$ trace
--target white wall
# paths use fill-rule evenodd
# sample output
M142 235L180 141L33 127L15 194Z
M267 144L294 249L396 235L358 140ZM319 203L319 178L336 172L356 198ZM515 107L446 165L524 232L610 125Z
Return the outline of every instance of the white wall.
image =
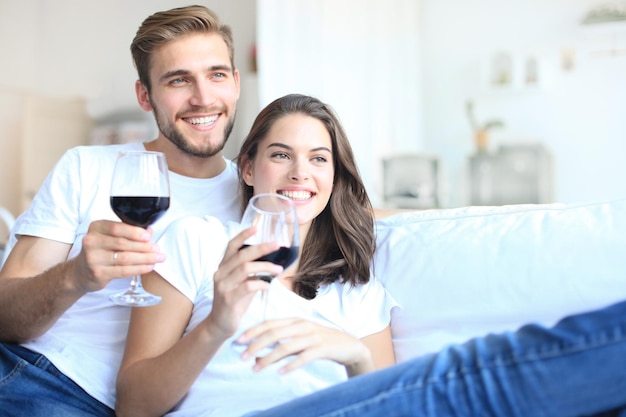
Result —
M465 205L464 169L467 155L473 150L471 132L464 111L465 100L473 98L479 119L500 118L506 123L505 129L493 131L493 147L505 141L540 140L552 150L556 159L556 200L564 202L610 198L626 194L622 179L626 177L626 164L621 161L626 152L626 118L622 114L626 104L626 55L596 56L593 52L611 47L609 34L585 32L578 23L584 14L602 0L415 0L417 16L405 16L422 27L414 47L402 45L409 55L396 60L356 63L355 69L371 74L372 88L332 91L340 100L328 99L357 133L351 136L368 182L376 188L380 181L376 158L391 148L399 150L419 149L442 156L447 180L446 206ZM85 96L90 114L97 117L112 111L137 109L133 85L136 77L128 46L140 22L154 11L191 3L180 0L111 0L104 2L80 0L0 0L0 155L0 205L10 205L17 201L15 179L20 144L17 140L21 104L25 93L32 90L48 95ZM236 148L257 110L256 77L248 71L248 52L256 37L256 0L208 0L203 2L233 26L237 53L236 62L242 71L243 94L240 101L238 122L229 149ZM482 87L482 65L494 51L504 49L520 57L535 53L542 60L544 84L538 89L498 93ZM390 102L380 103L379 112L347 115L351 102L362 106L371 91L383 91L389 80L396 76L399 63L418 61L420 81L397 94L421 93L413 102L419 113L391 110ZM332 15L326 34L329 47L336 45L344 50L329 51L327 56L349 60L351 52L367 48L358 44L371 22L357 21L346 1L323 2L322 15ZM363 118L378 118L376 141L358 145L360 134L366 129L358 123ZM561 52L575 50L575 68L570 72L561 71ZM378 11L382 20L392 13L374 0L358 3ZM332 41L341 28L354 37ZM617 46L626 49L624 33L616 36ZM337 74L348 78L351 70L338 68ZM411 133L406 135L402 118L408 120ZM394 26L386 24L378 28L387 34ZM384 48L384 41L372 46Z
M0 44L4 65L0 66L0 86L36 91L47 95L82 96L88 99L90 111L95 117L122 109L136 109L134 86L136 75L132 62L129 47L138 27L147 16L157 11L192 4L183 0L109 0L105 2L77 0L0 0ZM231 25L235 34L236 64L248 75L248 50L255 40L256 22L255 2L251 0L231 0L227 2L216 0L209 0L201 3L217 12L224 22Z
M626 197L626 164L623 159L626 154L626 41L624 31L615 31L615 46L622 49L621 55L611 56L597 53L611 48L611 35L609 31L584 29L579 22L592 7L605 3L598 0L422 0L422 40L424 131L425 149L442 156L447 171L448 181L447 205L453 206L465 204L464 174L466 158L473 150L472 134L465 113L465 100L473 99L478 119L500 118L505 122L505 129L493 130L493 146L509 141L531 140L541 142L553 152L556 165L556 201L567 202ZM541 64L539 88L514 88L501 91L489 88L484 84L485 64L491 55L500 50L510 51L516 59L535 55ZM567 51L574 51L574 68L570 71L563 71L561 57Z
M423 145L421 141L422 120L420 103L419 24L418 2L414 0L279 0L258 0L259 82L259 96L263 105L287 93L301 93L315 96L329 104L336 110L351 142L360 171L373 204L382 207L382 158L394 154L419 151Z
M0 140L0 177L5 185L0 185L0 204L14 209L20 197L17 188L19 166L15 165L19 158L20 107L26 94L33 93L58 97L85 97L90 116L100 118L114 112L138 111L133 85L137 77L132 62L129 47L138 27L147 16L157 11L192 4L185 0L116 0L98 1L76 0L0 0L0 54L2 61L0 68ZM235 61L241 72L243 89L239 104L237 122L227 150L237 149L240 139L247 130L258 110L258 102L254 77L249 68L249 51L256 38L256 4L254 0L207 0L200 3L212 9L233 28L236 54Z

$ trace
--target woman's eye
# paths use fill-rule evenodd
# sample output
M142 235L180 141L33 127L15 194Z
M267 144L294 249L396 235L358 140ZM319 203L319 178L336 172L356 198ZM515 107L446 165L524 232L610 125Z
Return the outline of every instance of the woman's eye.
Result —
M326 158L321 156L316 156L318 157L314 157L313 159L315 162L322 163L327 162L327 160Z
M289 156L285 153L274 153L273 155L272 153L272 158L281 159L287 159L288 157Z

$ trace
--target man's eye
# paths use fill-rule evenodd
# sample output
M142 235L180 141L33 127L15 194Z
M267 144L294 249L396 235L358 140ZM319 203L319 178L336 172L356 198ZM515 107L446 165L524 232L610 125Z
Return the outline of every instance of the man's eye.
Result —
M176 78L178 79L174 79L171 81L170 82L171 85L180 85L185 83L187 81L183 78Z

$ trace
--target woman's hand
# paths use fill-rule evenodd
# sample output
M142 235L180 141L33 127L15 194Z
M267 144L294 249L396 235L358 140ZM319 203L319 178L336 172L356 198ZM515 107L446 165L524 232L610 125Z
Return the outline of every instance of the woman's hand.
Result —
M278 371L281 373L285 373L305 365L316 359L329 359L344 365L347 370L349 377L373 371L375 368L371 353L367 346L359 339L336 329L329 328L301 318L292 318L266 321L250 329L241 335L237 341L243 344L249 343L248 347L242 354L242 359L248 359L261 350L271 346L275 346L271 352L265 356L257 359L253 370L257 371L288 356L295 355L294 359Z
M212 310L204 322L211 327L213 332L218 332L226 338L232 336L236 331L242 318L251 302L256 292L260 290L267 290L269 284L252 276L257 273L266 271L277 275L283 272L282 267L269 262L258 262L257 259L278 249L278 243L267 243L243 247L245 240L255 233L255 228L250 228L241 232L229 242L223 258L214 276L214 298Z

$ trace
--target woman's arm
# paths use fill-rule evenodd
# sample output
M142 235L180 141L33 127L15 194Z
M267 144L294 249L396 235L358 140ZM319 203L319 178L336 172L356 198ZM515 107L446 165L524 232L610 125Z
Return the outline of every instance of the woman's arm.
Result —
M240 251L245 239L253 233L250 229L239 234L229 243L223 258L213 277L214 285L214 297L211 313L183 337L193 310L193 303L155 271L143 276L144 285L149 291L162 297L161 303L151 307L134 308L132 312L124 358L118 375L116 412L118 416L160 416L167 412L183 398L195 380L223 343L235 333L241 318L255 293L268 285L264 282L248 276L252 273L267 270L277 273L283 272L281 267L265 262L253 262L260 257L277 249L275 244L254 245Z
M381 369L396 364L392 341L391 330L389 324L381 331L362 338L361 340L367 347L371 353L375 370Z
M144 284L153 293L161 295L163 301L154 307L133 308L124 357L118 374L116 412L118 416L142 416L163 415L180 401L204 367L219 347L222 341L211 337L205 326L198 326L181 339L186 326L191 316L193 306L192 302L157 274L153 272L143 277Z

